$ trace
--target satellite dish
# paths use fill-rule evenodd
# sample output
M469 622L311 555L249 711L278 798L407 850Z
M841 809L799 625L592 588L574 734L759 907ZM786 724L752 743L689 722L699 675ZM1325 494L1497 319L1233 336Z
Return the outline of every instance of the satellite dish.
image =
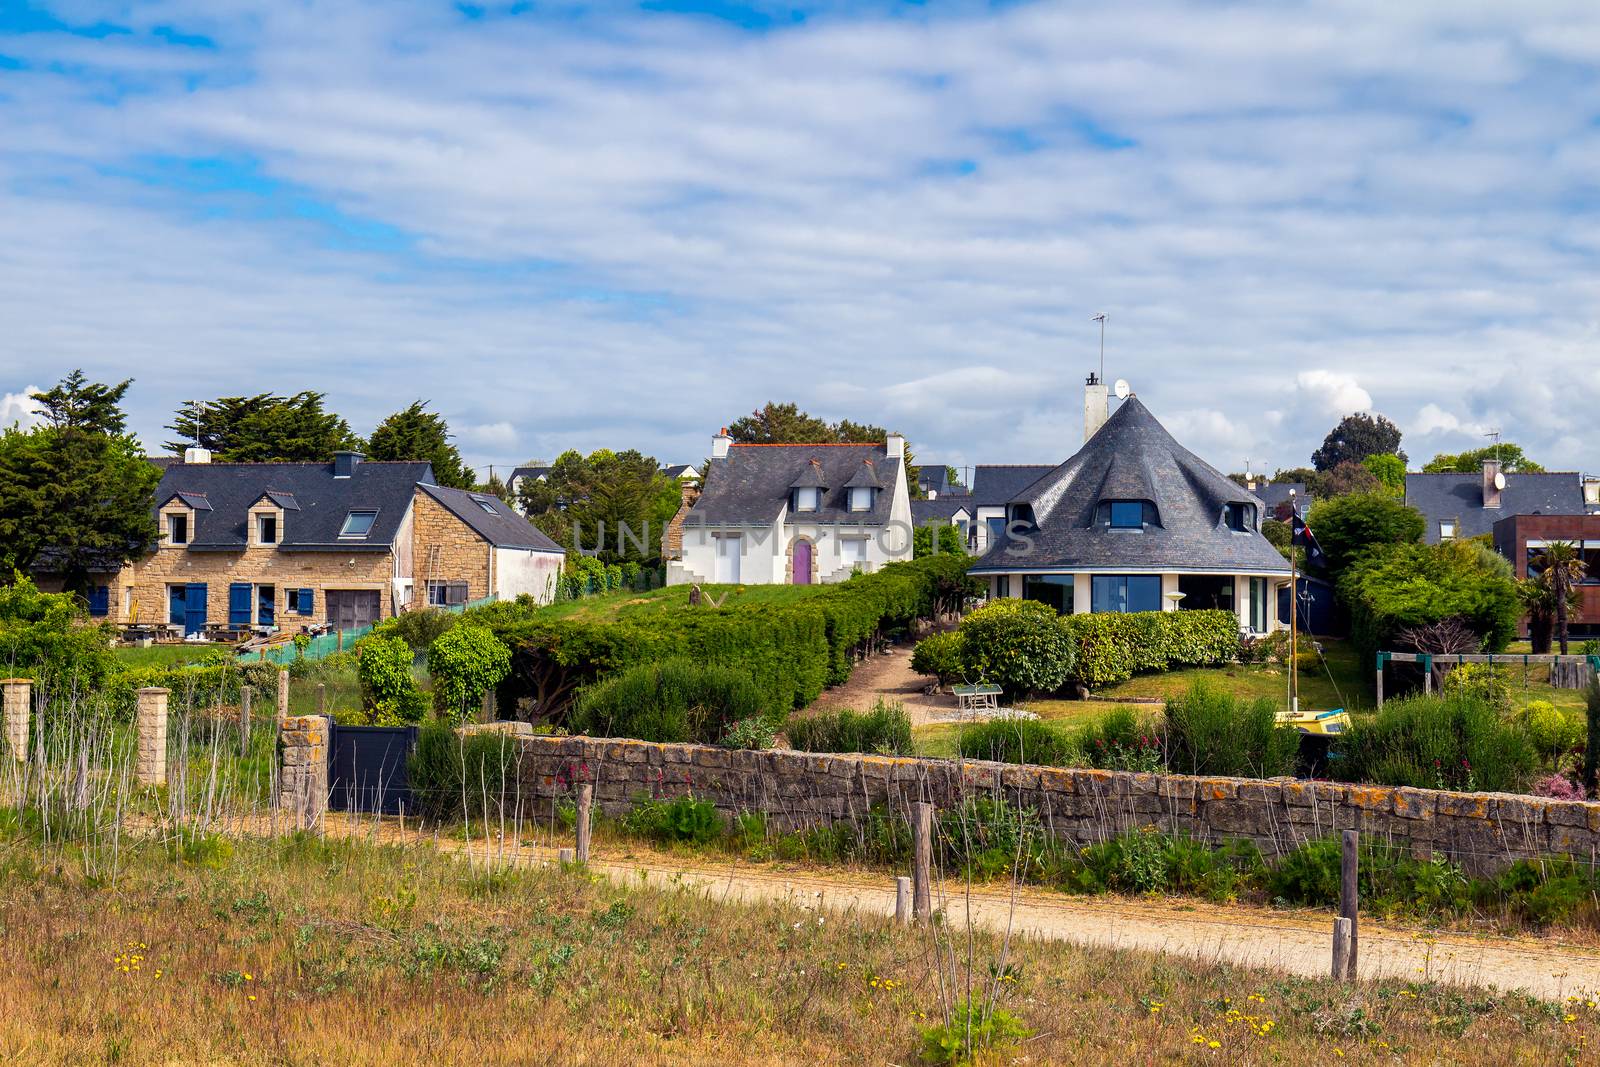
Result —
M1493 478L1493 483L1496 490L1504 490L1506 483L1506 479L1504 473L1497 471Z
M1122 379L1118 379L1114 384L1114 393L1119 400L1125 400L1131 393L1131 388L1126 380Z

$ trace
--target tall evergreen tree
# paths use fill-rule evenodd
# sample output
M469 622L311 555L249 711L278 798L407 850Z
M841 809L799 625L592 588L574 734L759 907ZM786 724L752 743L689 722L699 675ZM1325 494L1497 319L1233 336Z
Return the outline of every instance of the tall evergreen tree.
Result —
M193 442L211 451L216 462L327 461L335 451L362 448L362 442L341 416L323 409L324 393L304 391L289 397L261 394L249 397L225 397L202 404L190 404L179 410L168 428L186 440L166 442L169 449L179 453Z
M121 565L143 553L158 535L150 501L161 472L145 459L136 438L125 432L125 418L120 405L130 381L112 386L88 381L76 370L50 391L34 395L45 409L45 423L28 432L12 429L0 434L0 582L41 562L61 574L68 591L86 591L93 570Z
M425 411L426 403L419 399L401 411L389 416L372 432L367 445L368 457L375 460L405 461L424 460L431 463L436 484L447 487L473 489L474 481L459 452L450 442L450 435L446 421L441 415Z
M1360 463L1372 454L1394 453L1404 463L1408 457L1400 448L1401 430L1385 416L1359 412L1344 417L1327 435L1322 445L1312 456L1312 464L1318 472L1331 471L1342 463L1351 461Z

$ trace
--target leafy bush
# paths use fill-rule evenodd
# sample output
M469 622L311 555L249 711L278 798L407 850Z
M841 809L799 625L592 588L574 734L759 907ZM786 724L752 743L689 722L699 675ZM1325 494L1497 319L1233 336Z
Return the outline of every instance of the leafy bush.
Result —
M465 815L473 817L498 814L505 803L508 785L516 774L518 748L516 740L500 732L484 731L462 735L449 725L436 723L422 726L407 764L408 781L419 810L425 817L442 820Z
M572 731L597 736L619 736L659 742L720 744L737 721L763 717L762 693L747 673L735 668L701 664L685 658L670 658L657 663L641 665L597 684L583 693L571 718Z
M373 629L387 636L400 636L415 653L424 652L462 619L460 614L441 609L430 608L400 612L398 616L381 624Z
M1483 701L1503 715L1511 710L1510 686L1504 674L1495 670L1491 664L1465 663L1453 667L1446 673L1440 686L1441 692L1448 695L1459 695Z
M725 747L737 749L754 749L758 750L772 748L776 742L776 732L771 723L762 717L752 717L737 721L730 726L722 743Z
M856 661L882 634L959 605L976 585L966 573L969 559L941 553L924 559L891 564L785 604L752 604L673 611L644 620L565 618L553 619L534 606L500 602L468 611L466 620L489 626L513 651L513 673L501 690L508 703L526 699L541 718L557 719L570 711L576 691L636 666L678 656L742 668L761 690L763 705L778 714L811 703L825 686L846 682Z
M171 710L211 708L239 704L242 687L249 686L255 691L258 708L275 698L279 666L270 663L240 662L223 655L220 660L175 667L128 668L111 675L106 681L102 690L107 708L120 718L131 718L137 703L136 690L147 687L160 687L170 690Z
M1504 721L1491 705L1467 695L1414 697L1390 701L1370 720L1358 720L1339 745L1340 758L1331 762L1332 773L1344 780L1399 786L1492 791L1519 791L1535 767L1535 753L1520 726Z
M1501 652L1517 633L1523 609L1513 580L1489 562L1478 546L1456 541L1438 545L1391 544L1368 551L1342 574L1337 585L1339 596L1351 609L1352 638L1361 652L1369 655L1392 644L1400 630L1432 624L1450 618L1458 618L1482 639L1486 651Z
M799 751L844 753L855 752L898 755L914 752L910 719L901 705L888 703L880 698L871 711L858 713L848 709L789 719L786 729L790 747Z
M1066 682L1073 665L1073 646L1060 624L1056 611L1046 604L1025 599L1003 598L969 614L960 625L961 666L967 676L980 682L999 686L1010 695L1054 692Z
M1165 770L1165 748L1158 724L1149 721L1134 708L1125 706L1110 709L1082 730L1078 741L1090 766L1103 769L1144 772Z
M362 691L363 711L367 722L373 725L397 725L420 722L427 711L427 702L416 686L412 673L414 654L401 637L369 634L356 643L357 672Z
M1074 892L1194 893L1219 902L1235 899L1240 889L1264 876L1265 866L1258 848L1250 841L1228 841L1215 848L1184 835L1168 835L1148 826L1058 857L1049 874L1050 881Z
M1336 577L1366 555L1390 545L1416 543L1422 539L1426 521L1420 512L1385 492L1351 494L1320 500L1312 508L1309 521L1325 554L1330 574Z
M1363 838L1358 855L1358 888L1363 908L1378 914L1429 916L1464 914L1472 907L1474 885L1458 868L1444 859L1418 860L1405 850L1380 841ZM1312 840L1282 858L1265 880L1270 895L1293 904L1331 907L1339 902L1342 841L1332 836Z
M99 687L117 668L108 646L114 632L108 624L91 624L77 599L69 594L41 593L29 578L15 574L11 585L0 585L0 669L12 676L32 678L42 688L88 692Z
M973 1063L982 1052L1014 1046L1033 1033L1013 1013L993 1005L985 1006L970 997L954 1006L950 1021L923 1029L922 1057L928 1064L953 1065Z
M706 845L722 836L723 827L712 802L696 800L692 795L684 795L670 800L664 800L641 797L635 799L633 809L623 818L624 829L630 833L661 842Z
M1263 778L1292 773L1298 750L1298 735L1290 730L1277 728L1275 703L1265 697L1250 701L1238 699L1203 680L1196 680L1185 692L1167 702L1166 714L1169 767L1179 773Z
M965 727L960 732L957 743L959 754L965 758L1053 766L1082 766L1085 757L1080 746L1066 733L1037 720L1018 717L994 718Z
M1232 612L1217 610L1196 610L1171 612L1093 613L1069 615L1060 620L1075 643L1073 676L1092 689L1123 682L1137 673L1187 667L1216 665L1232 661L1239 652L1238 619Z
M978 879L1010 878L1014 872L1023 881L1032 880L1042 868L1049 841L1037 810L1029 806L1009 803L1001 796L967 796L958 808L942 812L935 828L935 846L951 865L969 872Z
M963 674L962 659L962 637L958 631L932 634L918 643L913 652L910 663L912 670L920 674L935 676L939 685L946 685Z
M434 682L435 705L440 713L460 722L510 671L510 650L485 627L470 624L450 628L428 647L428 668Z
M1517 717L1537 753L1545 759L1555 761L1584 742L1585 724L1581 717L1567 714L1548 701L1534 700L1523 707Z

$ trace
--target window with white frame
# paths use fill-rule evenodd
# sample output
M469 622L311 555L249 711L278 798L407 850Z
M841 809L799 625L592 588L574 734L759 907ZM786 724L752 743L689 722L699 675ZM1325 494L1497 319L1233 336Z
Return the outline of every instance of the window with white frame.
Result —
M1454 522L1448 521L1441 521L1439 525L1439 534L1441 542L1454 539L1456 531L1456 526Z
M820 509L821 495L820 487L803 487L795 490L795 511L800 512L814 512Z
M872 510L874 489L870 487L852 487L849 491L848 509L852 512L865 512Z
M867 560L867 551L868 539L864 537L857 538L841 538L839 542L841 558L848 565L864 564Z
M189 517L185 514L171 514L167 515L168 523L168 542L173 545L186 545L189 540Z
M257 514L256 522L257 543L261 545L275 545L278 541L278 517L274 514Z

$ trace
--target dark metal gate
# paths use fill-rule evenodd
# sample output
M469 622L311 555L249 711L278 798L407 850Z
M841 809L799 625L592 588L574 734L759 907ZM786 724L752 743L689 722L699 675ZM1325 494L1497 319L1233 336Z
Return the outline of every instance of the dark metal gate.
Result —
M416 743L418 728L414 726L397 727L345 726L334 723L330 727L329 748L329 808L334 811L398 813L414 811L407 771L407 759Z

